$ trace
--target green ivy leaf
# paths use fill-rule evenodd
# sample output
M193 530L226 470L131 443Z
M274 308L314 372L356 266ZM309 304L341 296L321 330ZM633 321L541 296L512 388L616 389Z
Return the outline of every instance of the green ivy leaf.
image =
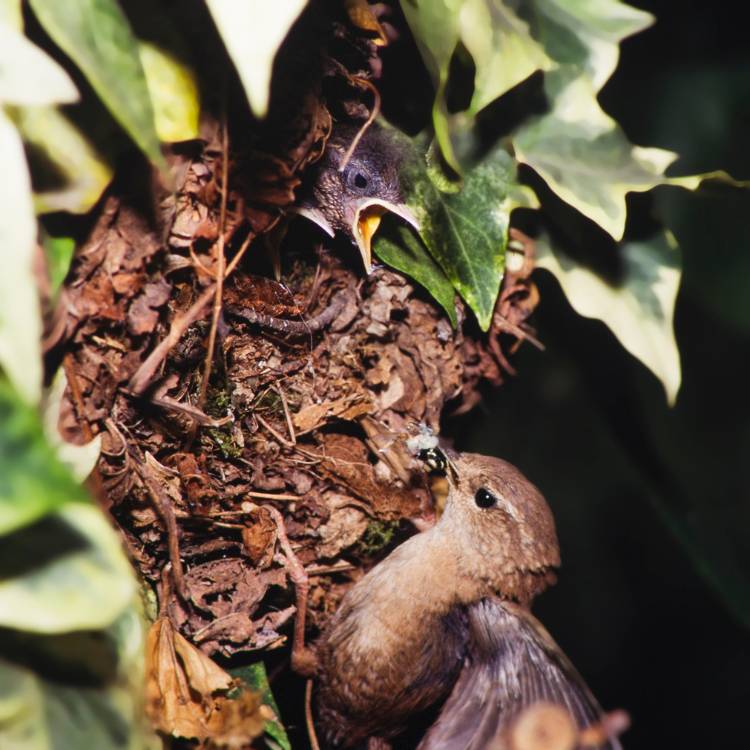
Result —
M261 694L263 703L271 708L276 717L266 723L265 732L281 750L291 750L291 744L284 727L280 720L280 713L271 689L264 662L260 661L249 665L230 670L232 676L238 678L252 690Z
M78 0L72 3L62 3L57 0L30 0L30 4L43 28L81 70L111 113L151 161L166 172L166 166L161 152L155 125L154 112L142 63L140 58L138 42L116 0Z
M681 380L680 360L673 327L674 310L681 274L680 255L676 242L670 233L666 231L646 242L632 242L621 245L624 273L621 283L616 286L611 285L589 270L578 265L558 249L553 247L544 239L537 241L537 266L546 269L556 277L573 308L582 316L601 320L610 328L625 349L638 359L661 380L670 406L675 403Z
M616 122L602 111L596 98L596 90L585 76L565 82L564 76L555 72L548 76L546 88L552 102L551 112L521 127L515 135L513 142L518 160L531 166L560 198L594 221L617 240L624 234L627 210L625 196L630 191L647 191L660 184L674 183L689 187L697 186L698 178L668 178L663 173L678 156L672 152L656 148L645 148L632 145Z
M176 142L194 139L198 137L200 106L197 84L192 71L169 52L151 43L141 42L139 46L140 59L143 66L152 103L154 108L155 124L158 137L165 142Z
M614 71L619 61L619 43L627 37L639 32L653 24L654 16L617 0L529 0L522 6L525 19L529 21L531 33L543 46L548 56L556 62L568 80L582 75L588 79L597 94Z
M134 606L105 631L79 632L55 636L38 636L15 632L5 633L5 652L13 654L13 663L0 658L0 747L27 750L66 750L70 748L95 748L99 750L156 750L163 745L149 728L143 713L143 625ZM39 664L44 664L44 670L36 669Z
M659 149L633 147L615 121L603 112L596 97L617 66L621 40L653 24L654 16L615 0L531 0L525 10L532 34L557 66L545 76L545 90L552 109L548 113L523 124L515 133L513 143L518 160L531 166L562 199L590 218L617 239L623 236L626 214L625 195L631 191L645 191L665 181L663 172L676 157L673 153Z
M469 114L475 114L538 70L547 70L555 65L539 43L531 36L528 25L515 13L512 7L499 0L464 0L460 15L460 29L461 39L474 60L476 68L473 95L469 109Z
M402 0L401 6L417 45L435 86L436 93L432 114L436 140L447 163L459 174L460 168L454 152L450 136L450 126L445 94L448 78L450 62L460 37L460 13L464 0Z
M400 225L396 227L382 227L375 238L374 251L379 258L390 266L407 275L423 286L444 309L455 328L457 321L455 299L455 291L450 281L428 253L426 248L410 227Z
M9 533L37 520L46 514L71 501L83 501L86 497L80 486L74 482L44 438L44 432L36 410L25 404L5 379L0 378L0 535Z
M497 147L485 158L466 173L462 184L450 183L441 176L435 165L415 165L405 179L410 180L408 204L420 222L420 234L426 246L455 288L475 313L482 329L488 330L503 274L510 212L517 204L515 166L511 157L503 148Z
M101 434L95 436L86 444L75 444L67 442L63 439L58 428L61 404L67 383L64 369L60 368L56 374L49 390L45 395L43 406L43 424L47 443L53 448L58 459L71 473L76 482L81 483L91 474L100 456L102 439Z
M23 28L23 19L21 5L21 0L0 0L0 23L4 23L19 30Z
M0 162L3 166L3 178L0 182L0 267L4 270L0 274L0 365L17 389L19 397L29 404L36 404L40 400L42 379L41 344L42 322L32 265L36 239L36 224L31 197L31 183L22 142L15 127L0 106ZM3 396L0 390L0 405ZM3 525L0 519L0 534Z
M112 177L112 168L109 162L99 154L92 144L68 118L66 114L53 107L24 107L14 111L14 119L25 142L32 145L53 164L57 174L64 179L64 184L58 189L34 193L34 206L37 213L64 211L75 213L85 213L98 201Z
M289 0L285 2L269 3L262 0L249 0L243 3L229 3L224 0L206 0L207 4L241 80L251 107L256 116L264 117L268 110L273 63L277 52L286 35L306 4L306 0Z
M40 238L45 254L47 270L49 278L52 296L56 299L69 270L76 246L74 238L67 236L53 236L41 229Z
M99 510L86 503L69 501L64 506L33 524L4 535L0 549L0 626L36 633L60 633L76 630L98 629L111 625L133 602L136 590L131 568L122 551L119 539Z
M53 103L70 103L78 100L78 91L65 70L42 50L29 41L19 30L8 23L0 21L0 104L10 104L18 106L41 105Z

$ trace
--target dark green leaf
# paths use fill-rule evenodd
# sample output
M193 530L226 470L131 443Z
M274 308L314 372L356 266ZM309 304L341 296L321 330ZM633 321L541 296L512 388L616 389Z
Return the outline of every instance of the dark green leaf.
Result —
M5 534L27 525L68 502L86 500L85 493L59 461L45 439L41 423L35 410L26 405L5 379L0 378L0 534Z
M517 204L515 194L517 187L514 162L503 148L498 147L478 164L466 172L462 185L446 181L434 166L414 165L408 202L420 222L420 234L432 256L438 262L453 285L474 311L483 330L488 330L503 274L510 212Z
M269 683L264 662L261 661L229 671L231 675L243 681L251 689L261 694L263 703L272 709L276 717L266 723L265 732L282 750L291 750L291 744L280 718L280 713Z
M62 284L68 272L75 248L75 240L71 237L54 237L45 233L42 238L42 242L47 262L47 267L53 295L57 292Z
M378 257L389 265L407 275L423 286L446 311L454 327L457 325L454 288L450 281L428 253L425 247L410 227L400 225L396 227L383 227L376 236L374 250Z

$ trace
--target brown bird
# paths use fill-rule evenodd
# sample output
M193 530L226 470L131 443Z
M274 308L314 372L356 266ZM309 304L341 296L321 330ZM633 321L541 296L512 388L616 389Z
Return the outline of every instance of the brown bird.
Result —
M323 158L314 165L303 189L303 197L294 211L311 220L332 237L338 232L342 233L358 246L367 274L371 269L372 261L371 242L383 215L389 210L418 229L418 222L411 210L405 205L400 178L400 172L407 155L405 147L389 129L373 124L365 132L347 161L345 157L359 130L358 126L338 125L329 139Z
M415 715L448 699L419 746L420 750L473 750L515 748L513 731L528 708L553 704L567 721L572 744L549 747L596 747L614 750L621 746L608 732L604 713L574 669L528 608L533 598L555 580L553 571L559 564L559 550L552 513L540 492L515 467L499 459L473 454L443 454L436 448L428 451L432 464L448 465L448 495L444 512L434 527L405 541L349 590L317 645L318 674L317 705L320 723L327 742L336 747L351 747L367 738L390 738L401 732Z

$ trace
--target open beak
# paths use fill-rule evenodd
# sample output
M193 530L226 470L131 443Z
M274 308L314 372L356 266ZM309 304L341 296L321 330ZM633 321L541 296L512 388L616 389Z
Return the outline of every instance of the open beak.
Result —
M405 204L396 204L376 198L368 198L357 204L351 223L351 229L362 258L366 273L370 274L372 266L372 239L380 224L383 215L387 212L395 214L419 231L419 223L412 211Z
M330 237L334 237L334 230L329 222L321 211L317 208L306 206L294 206L287 209L289 213L295 214L303 216L314 223Z

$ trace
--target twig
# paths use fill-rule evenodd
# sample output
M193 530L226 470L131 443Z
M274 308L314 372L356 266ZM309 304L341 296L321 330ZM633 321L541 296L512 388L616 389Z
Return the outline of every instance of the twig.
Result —
M287 447L294 447L296 444L296 442L292 442L283 436L276 430L265 420L258 414L253 415L258 421L262 426L266 429L280 442Z
M521 340L527 340L539 350L544 352L545 346L539 340L519 326L512 323L503 316L496 312L492 323L497 327L506 332L514 335Z
M310 566L306 568L308 576L312 577L328 575L337 573L350 571L355 569L355 565L341 560L338 564Z
M381 106L381 97L376 87L369 81L363 78L355 76L349 76L349 80L359 86L370 90L373 94L373 105L370 115L361 128L360 128L346 152L338 168L338 172L343 172L352 156L361 139L379 114Z
M228 137L226 117L222 121L222 192L220 206L219 231L217 245L217 272L212 320L210 328L202 381L200 387L197 405L202 410L206 398L212 367L218 324L221 314L222 307L223 285L226 261L225 254L224 231L225 227L228 184Z
M276 385L273 387L279 395L281 400L292 445L296 445L296 437L293 423L287 401L286 397L280 386Z
M179 548L179 533L174 510L161 491L156 482L152 482L149 469L147 477L147 464L140 465L134 461L134 467L143 482L145 487L166 527L168 544L168 552L176 589L183 601L188 602L188 597L184 577L184 573Z
M234 316L242 318L252 324L281 333L293 336L303 336L322 329L331 323L345 306L348 296L348 290L342 290L335 295L328 306L319 315L302 322L275 317L246 308L234 306L227 306L227 311Z
M291 659L292 668L298 673L310 676L314 673L317 661L315 655L305 644L305 631L309 586L309 580L306 570L295 554L287 535L284 521L282 515L276 508L266 505L264 507L270 514L277 528L277 538L283 552L282 561L295 588L296 606L297 610L295 618Z
M137 396L142 395L151 381L156 370L172 348L177 344L188 327L203 317L205 307L215 292L216 284L211 284L202 293L196 302L185 312L176 316L167 335L155 348L138 369L129 382L128 389L132 394ZM249 234L243 243L232 262L227 266L224 278L228 277L234 270L244 254L254 235Z
M218 428L226 424L232 420L231 415L220 419L212 418L200 409L194 406L176 400L168 396L155 396L150 399L152 403L168 410L181 412L193 419L194 422L202 426Z
M131 393L135 395L141 395L147 388L156 370L172 348L177 344L188 327L204 316L204 309L214 293L215 284L205 289L196 302L185 312L176 316L167 335L155 348L138 369L129 382L128 387Z
M303 496L299 496L291 494L285 494L281 493L277 494L254 491L246 491L241 494L260 499L268 499L286 501L297 501L303 499Z
M197 256L191 244L189 251L190 257L193 263L193 267L207 276L211 279L215 280L217 277L216 273L205 265L203 261Z
M312 678L308 678L305 687L305 719L308 736L312 750L320 750L320 746L318 742L313 720L311 703L313 682Z

